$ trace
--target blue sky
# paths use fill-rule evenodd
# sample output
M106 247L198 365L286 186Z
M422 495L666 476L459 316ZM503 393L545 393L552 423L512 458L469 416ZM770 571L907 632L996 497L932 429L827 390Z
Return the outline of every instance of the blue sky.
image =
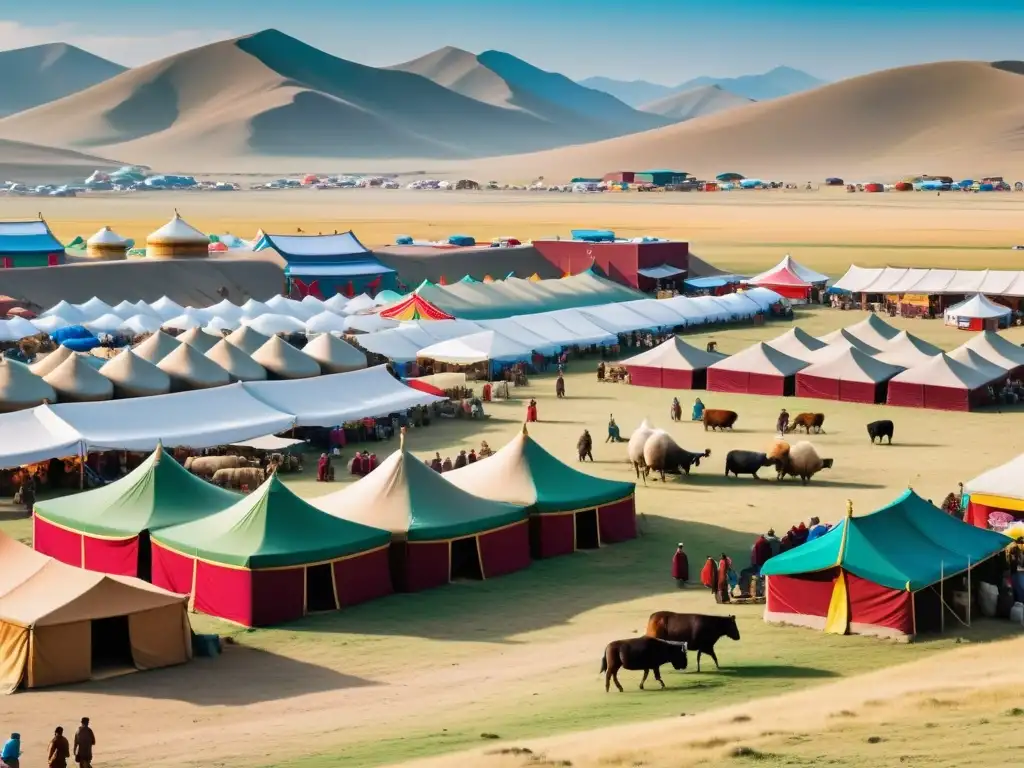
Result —
M723 0L711 1L661 0L293 0L272 3L259 0L50 0L32 3L7 0L0 5L0 49L62 40L131 66L223 38L274 27L339 56L373 65L386 65L410 59L447 44L478 52L491 48L507 51L543 68L580 78L596 75L674 84L698 75L730 76L763 71L784 63L830 80L893 66L949 59L1024 59L1024 0Z

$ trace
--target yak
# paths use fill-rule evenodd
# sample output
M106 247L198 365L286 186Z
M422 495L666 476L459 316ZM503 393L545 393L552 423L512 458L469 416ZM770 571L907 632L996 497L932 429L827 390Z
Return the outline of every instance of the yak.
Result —
M654 676L664 690L665 686L660 674L660 667L665 664L670 664L677 670L685 670L687 666L687 646L685 642L677 642L644 636L630 639L613 641L606 646L601 664L601 672L605 674L606 693L610 690L610 685L613 681L620 693L624 690L617 677L619 669L634 670L643 670L644 674L639 687L642 691L649 674L653 670Z
M764 467L773 466L776 462L765 453L741 450L732 450L726 455L725 474L726 478L731 473L738 477L741 474L749 474L759 480L758 471Z
M700 659L702 654L710 655L717 668L721 668L714 650L715 643L723 636L736 641L741 640L735 616L721 616L660 611L651 614L648 621L646 635L655 638L684 643L689 650L697 652L697 671L700 672Z
M881 445L883 437L888 438L888 444L891 444L894 431L894 425L892 420L879 420L867 424L867 430L873 445L876 437Z
M732 429L738 418L738 414L734 411L718 409L707 409L703 411L702 422L706 432L709 428L713 431L716 430Z
M643 453L644 462L646 466L645 475L650 471L658 471L661 479L664 483L666 473L675 475L682 474L688 475L692 466L699 466L701 459L711 456L710 448L701 453L694 453L681 448L665 431L656 431L645 443Z
M805 412L797 415L792 421L786 431L787 433L791 433L795 431L800 427L804 428L806 433L810 434L812 430L817 433L823 433L823 423L826 416L822 413L813 413Z

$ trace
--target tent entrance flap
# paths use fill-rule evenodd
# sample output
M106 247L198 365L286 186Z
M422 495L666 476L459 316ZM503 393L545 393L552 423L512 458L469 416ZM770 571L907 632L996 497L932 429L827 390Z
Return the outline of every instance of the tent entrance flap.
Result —
M91 620L92 680L136 670L130 636L129 617L125 615Z
M338 609L333 567L332 563L325 563L307 567L305 575L306 581L306 613L333 611Z
M824 631L831 634L846 635L849 625L849 600L846 585L846 573L840 569L836 581L834 582L832 594L828 609Z
M597 509L593 509L574 513L575 539L575 549L597 549L600 545L600 541Z
M483 580L483 571L477 537L473 536L455 540L451 542L450 580Z

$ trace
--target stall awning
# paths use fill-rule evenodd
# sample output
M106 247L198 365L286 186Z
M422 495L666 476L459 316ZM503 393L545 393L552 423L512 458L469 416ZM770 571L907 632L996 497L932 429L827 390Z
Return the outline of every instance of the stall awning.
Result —
M663 279L675 277L686 274L687 270L668 264L663 264L655 267L641 268L637 270L638 274L653 279Z
M395 270L385 266L376 260L355 260L338 264L292 263L287 266L285 271L288 276L296 277L354 277L364 275L373 275L394 273Z

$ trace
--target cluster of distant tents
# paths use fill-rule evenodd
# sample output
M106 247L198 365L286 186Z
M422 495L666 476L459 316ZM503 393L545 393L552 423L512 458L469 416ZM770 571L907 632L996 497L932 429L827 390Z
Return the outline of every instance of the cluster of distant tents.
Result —
M894 184L884 184L879 182L859 183L846 183L842 178L830 177L825 180L825 186L845 186L848 192L923 191L970 191L981 192L1004 191L1024 191L1024 182L1016 182L1012 186L1001 177L985 177L979 180L967 179L956 181L950 176L929 176L925 175L906 178Z

